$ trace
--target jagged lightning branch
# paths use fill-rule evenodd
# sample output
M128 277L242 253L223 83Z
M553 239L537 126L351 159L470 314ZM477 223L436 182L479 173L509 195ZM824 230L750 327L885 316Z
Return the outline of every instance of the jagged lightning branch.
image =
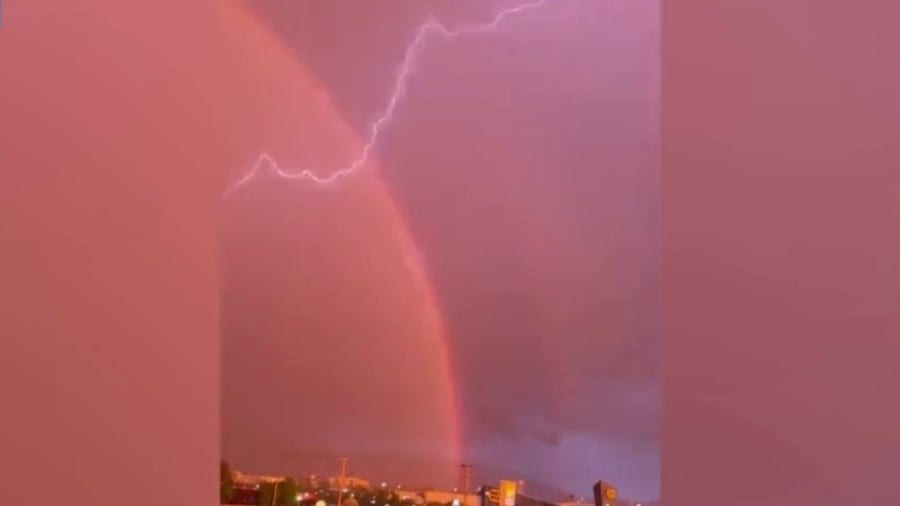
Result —
M320 184L330 183L353 173L366 165L381 134L392 119L397 106L406 91L406 84L417 58L425 44L427 36L432 33L438 34L446 40L451 40L463 34L475 34L495 31L505 19L513 15L538 8L548 0L538 0L502 10L489 22L468 25L455 29L450 29L434 17L430 17L417 31L415 37L408 46L387 105L382 114L370 126L368 139L357 158L348 166L335 170L327 175L318 175L319 170L306 168L285 168L280 166L273 156L265 152L261 153L253 166L244 176L229 187L225 194L226 197L252 180L264 169L268 169L280 178L289 179L307 180Z

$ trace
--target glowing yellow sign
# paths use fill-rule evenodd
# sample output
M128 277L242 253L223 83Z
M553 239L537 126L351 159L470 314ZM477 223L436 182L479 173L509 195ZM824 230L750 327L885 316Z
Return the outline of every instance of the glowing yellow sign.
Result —
M500 506L515 506L517 486L515 481L503 480L505 481L500 481L500 491L501 501Z

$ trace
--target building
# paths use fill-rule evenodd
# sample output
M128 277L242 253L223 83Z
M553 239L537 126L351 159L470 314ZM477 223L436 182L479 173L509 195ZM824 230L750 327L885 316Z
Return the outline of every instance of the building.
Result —
M471 491L467 494L460 490L456 489L451 491L429 490L421 492L425 505L436 504L458 506L480 506L480 500L477 491Z
M259 505L259 489L254 487L250 488L244 488L236 487L233 492L231 498L228 502L228 505Z
M361 488L370 490L371 486L369 480L360 477L348 476L342 477L332 477L328 478L329 487L334 490L342 488Z
M501 501L500 489L492 485L483 485L478 492L479 506L502 506ZM553 501L548 501L524 494L519 491L515 493L515 506L559 506L564 503ZM579 503L572 501L568 506L592 506L592 503ZM516 483L521 487L521 482Z
M238 472L240 471L232 471L232 476L234 488L229 505L255 505L259 503L260 486L264 484L278 483L283 481L287 478L276 476L254 475Z
M234 470L232 474L235 487L240 488L255 488L259 485L265 483L272 483L284 481L287 478L278 476L253 475L242 473Z

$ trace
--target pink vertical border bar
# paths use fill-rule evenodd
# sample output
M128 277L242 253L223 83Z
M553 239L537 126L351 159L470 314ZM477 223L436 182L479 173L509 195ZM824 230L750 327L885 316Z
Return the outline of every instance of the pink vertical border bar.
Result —
M900 409L889 389L900 383L900 134L900 67L896 63L900 38L892 23L900 16L900 3L874 0L819 2L800 0L749 0L718 2L691 0L663 4L663 162L662 166L663 376L664 406L662 497L666 506L896 504L900 497L900 483L889 470L900 468Z

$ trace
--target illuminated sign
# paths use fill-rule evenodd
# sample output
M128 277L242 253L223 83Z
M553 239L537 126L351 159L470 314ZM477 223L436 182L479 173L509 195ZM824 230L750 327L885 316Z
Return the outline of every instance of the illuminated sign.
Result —
M500 482L500 497L501 501L500 506L515 506L517 486L516 482L504 480Z
M617 496L617 492L615 488L609 484L602 481L595 482L593 489L594 493L594 506L611 506L616 502Z

